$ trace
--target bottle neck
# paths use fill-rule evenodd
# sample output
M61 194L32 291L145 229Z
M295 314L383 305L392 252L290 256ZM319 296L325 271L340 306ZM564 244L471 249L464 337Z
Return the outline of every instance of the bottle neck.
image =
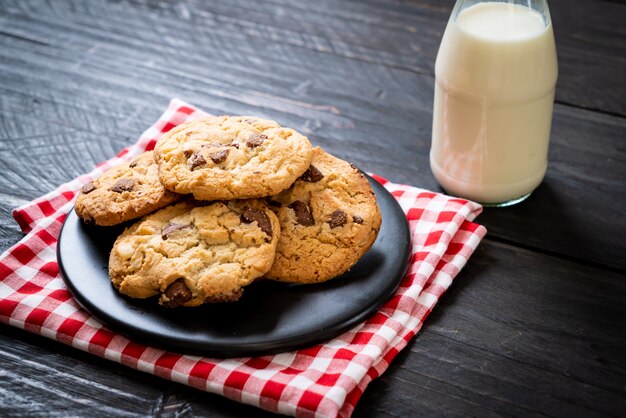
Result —
M497 3L509 5L511 6L511 11L516 6L530 9L538 13L542 16L546 27L551 24L551 19L547 0L457 0L451 14L450 20L456 20L459 14L463 11L475 5L486 3Z

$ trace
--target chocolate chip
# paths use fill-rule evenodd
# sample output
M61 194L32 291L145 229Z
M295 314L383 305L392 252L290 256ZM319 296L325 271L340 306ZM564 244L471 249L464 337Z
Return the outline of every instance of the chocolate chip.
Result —
M225 149L215 152L211 153L209 156L214 163L218 164L226 160L227 157L230 151L229 149Z
M121 193L125 191L132 191L134 186L135 186L135 180L133 179L122 178L116 182L110 190L117 193Z
M164 293L168 299L167 301L163 301L163 305L167 307L172 308L180 306L192 299L192 293L186 285L184 279L180 278L170 284L167 288Z
M294 210L297 223L304 226L310 226L314 225L314 220L311 211L310 207L305 203L301 201L297 200L292 202L288 207Z
M271 206L279 208L283 205L281 203L270 199L266 202Z
M195 152L192 150L185 150L184 153L185 157L187 158L191 157L191 155Z
M256 221L261 230L266 233L270 237L272 237L272 226L269 217L266 212L253 208L246 207L240 217L241 221L242 222L247 224Z
M361 216L355 215L353 217L353 222L357 224L362 224L364 223L364 219Z
M82 186L81 190L83 194L87 194L95 190L96 188L93 182L89 181L89 182L85 184Z
M313 182L311 183L317 182L324 178L323 174L315 167L315 166L311 165L310 166L304 173L300 178L302 180L308 182Z
M344 225L347 221L347 216L345 212L341 210L335 210L330 216L330 218L328 222L331 228L339 227L340 226Z
M138 161L136 160L132 161L129 165L129 168L133 168L137 166L138 165Z
M163 227L162 230L162 238L163 240L167 240L172 233L179 230L191 228L191 224L183 224L169 223Z
M197 168L206 165L206 161L199 151L195 151L191 156L188 161L190 170L193 171Z
M255 148L263 144L264 140L269 138L266 135L257 133L255 132L256 133L252 133L246 141L246 145L251 148Z

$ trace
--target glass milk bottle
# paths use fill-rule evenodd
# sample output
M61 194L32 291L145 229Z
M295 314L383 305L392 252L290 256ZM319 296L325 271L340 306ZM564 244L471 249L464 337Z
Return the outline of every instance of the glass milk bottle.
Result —
M556 48L550 16L546 0L519 0L499 1L457 0L440 45L435 68L436 80L430 165L436 179L446 192L492 206L505 206L522 201L541 183L547 168L547 156L557 72Z

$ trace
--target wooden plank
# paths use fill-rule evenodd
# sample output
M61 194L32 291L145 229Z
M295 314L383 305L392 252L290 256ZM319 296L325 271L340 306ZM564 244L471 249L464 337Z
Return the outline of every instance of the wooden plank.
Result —
M621 319L626 316L626 282L623 275L486 240L428 319L422 331L397 358L386 373L369 387L359 404L354 416L468 416L514 416L547 415L559 417L584 416L618 416L626 405L623 380L626 375L625 341L626 325ZM102 414L112 411L115 416L152 413L156 410L192 414L196 416L250 416L256 410L215 396L167 382L46 340L2 325L0 329L0 364L7 365L0 383L0 415L7 408L47 408L50 414L56 416L71 410L77 413L88 407Z
M575 7L567 0L551 0L549 3L554 24L559 62L559 81L557 85L557 100L569 104L611 113L626 116L626 42L626 29L623 23L626 19L626 4L622 2L609 3L598 1L589 1L577 2Z
M162 16L167 15L197 27L209 27L214 31L223 31L258 39L274 44L283 43L352 59L357 59L432 75L437 49L453 3L446 0L434 0L411 4L393 2L353 2L319 1L311 5L293 1L257 2L241 0L235 2L194 3L184 6L161 5L158 11ZM553 0L550 4L559 50L560 77L557 98L558 102L626 115L626 99L622 93L626 88L624 73L626 46L623 36L616 39L608 38L619 28L626 14L626 5L614 3L610 4L594 1L579 2L576 7L570 7L565 0ZM137 1L134 6L154 13L154 7ZM583 85L594 86L593 90L581 89Z
M97 417L131 417L142 416L175 417L200 416L211 418L253 416L265 417L276 416L253 407L239 404L217 395L213 395L155 377L68 347L5 325L0 324L0 406L0 416L6 417L31 416L60 417L74 416ZM198 401L204 405L202 413L198 413Z
M216 50L226 59L235 60L239 58L222 46L242 42L259 43L277 52L267 54L273 59L281 59L280 46L291 46L432 75L436 53L452 4L446 0L434 0L412 4L389 2L337 2L329 0L313 4L294 2L254 2L239 0L235 2L192 2L184 5L162 4L156 8L150 3L136 2L130 7L126 5L71 4L55 3L47 9L21 1L17 7L23 12L71 21L91 16L104 14L135 23L119 32L126 35L141 24L144 30L134 30L134 34L140 38L147 32L145 28L157 20L171 27L184 26L185 30L173 36L160 37L153 41L153 45L163 44L184 45L189 37L201 43L201 47ZM626 97L622 93L626 88L624 73L626 50L625 38L606 39L615 31L622 27L621 22L626 14L626 5L593 1L578 2L577 7L569 7L565 0L554 0L550 3L556 34L559 53L560 75L556 98L560 102L626 116ZM46 38L27 33L15 34L45 44ZM221 35L231 40L225 43L215 41ZM585 90L580 86L595 86Z
M125 367L101 360L93 361L94 357L88 354L74 351L45 339L22 335L26 333L0 325L0 364L2 364L0 384L0 415L7 416L133 416L149 414L167 383L138 372L128 374Z
M397 181L437 189L428 167L434 55L452 2L437 1L409 3L396 1L316 2L238 0L171 4L142 1L118 4L94 2L5 2L0 5L0 194L0 251L17 241L21 235L10 218L10 209L86 171L132 141L162 110L169 97L179 95L213 112L261 114L297 128L335 154ZM552 257L487 241L429 319L423 332L396 360L389 371L368 389L354 416L474 415L479 416L548 414L556 416L619 415L624 409L624 324L624 249L625 151L623 147L624 119L557 105L548 179L526 203L506 210L486 210L479 220L489 226L491 238L562 256ZM258 410L145 375L5 326L0 326L0 415L153 415L252 416ZM623 5L586 1L572 7L562 0L551 0L561 64L558 98L564 103L624 115ZM613 272L563 260L563 256L611 268Z
M626 220L623 215L626 204L626 151L622 145L626 128L625 119L564 107L556 107L548 169L546 179L527 201L510 208L486 210L479 220L488 227L490 235L506 241L514 241L530 247L552 252L621 269L626 267L625 249L620 243L626 241Z
M139 19L140 9L125 14L97 6L84 12L99 13L99 25L92 25L82 16L56 2L24 13L12 8L2 22L4 31L15 36L0 36L2 83L3 135L8 145L0 150L11 174L3 188L31 198L87 170L129 143L157 116L170 97L179 95L215 113L250 113L274 118L309 135L313 142L369 171L377 172L395 181L438 190L428 166L433 82L431 77L280 43L268 44L255 38L233 41L230 35L211 32L207 48L197 49L198 34L185 30L187 23L165 12ZM509 209L485 211L480 221L487 225L493 237L617 268L625 268L624 220L620 213L625 201L626 156L621 144L625 128L624 119L556 106L549 170L546 181L526 203ZM50 173L42 180L19 179L20 166L33 166L38 174ZM597 193L611 195L614 205L604 205ZM176 37L165 36L161 28L167 28L177 33ZM27 146L32 148L30 157L21 153Z
M626 371L626 360L623 355L626 350L626 327L620 319L626 315L626 309L621 301L626 295L626 287L623 274L613 274L571 262L518 249L507 245L486 241L428 319L424 330L409 346L411 353L401 355L388 372L368 389L357 412L366 412L370 401L382 408L399 415L432 407L430 395L419 396L425 387L465 405L451 415L467 410L469 415L483 415L478 408L488 405L488 409L502 415L520 416L543 415L568 417L575 416L619 416L626 405L626 391L622 385ZM447 414L447 401L435 402L443 408L441 414Z

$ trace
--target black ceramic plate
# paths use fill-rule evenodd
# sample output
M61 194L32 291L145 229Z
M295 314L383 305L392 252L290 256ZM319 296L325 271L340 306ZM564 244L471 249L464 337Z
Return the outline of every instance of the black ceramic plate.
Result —
M406 218L395 199L376 180L370 179L383 216L382 228L374 245L351 270L342 276L327 282L313 285L294 285L265 281L259 281L247 287L242 298L238 302L203 305L199 307L169 309L158 306L156 298L145 300L130 299L117 292L110 282L108 274L108 257L115 239L122 231L124 226L104 228L84 225L73 211L68 215L60 235L58 246L58 262L66 284L79 303L93 315L114 330L126 335L139 342L180 352L222 356L243 356L281 352L313 344L336 336L369 317L393 295L406 271L410 249L410 236Z

